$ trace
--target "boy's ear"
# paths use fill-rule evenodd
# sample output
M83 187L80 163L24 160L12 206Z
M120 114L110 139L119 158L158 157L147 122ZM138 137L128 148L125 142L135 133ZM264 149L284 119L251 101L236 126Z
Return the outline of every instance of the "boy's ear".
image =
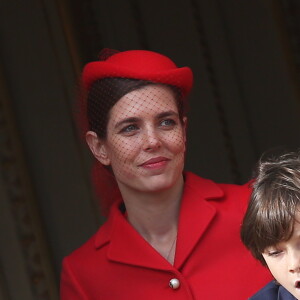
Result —
M98 137L96 133L92 131L88 131L86 134L86 141L91 151L97 160L104 165L110 165L110 160L108 155L107 148L104 142L99 138Z

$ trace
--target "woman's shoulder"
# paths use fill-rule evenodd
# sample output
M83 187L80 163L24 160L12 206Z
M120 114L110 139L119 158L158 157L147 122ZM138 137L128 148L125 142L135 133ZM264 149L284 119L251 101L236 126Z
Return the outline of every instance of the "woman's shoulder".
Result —
M210 179L204 178L197 175L191 172L185 172L184 174L186 186L190 188L196 189L207 194L212 193L221 196L227 196L232 194L236 196L249 196L251 191L251 187L250 183L240 184L222 183L218 183Z
M86 241L80 246L76 249L72 251L69 255L66 256L65 260L72 261L76 261L80 260L84 257L85 258L92 258L93 256L99 248L103 247L107 244L109 243L110 237L111 219L110 221L110 217L104 224L100 226L96 232Z
M66 256L64 260L68 260L69 262L78 261L82 259L83 258L88 258L92 256L92 255L95 250L95 243L97 235L99 231L97 233L93 235L86 241L81 245ZM98 230L101 230L101 226L100 229Z
M88 260L92 260L95 255L99 257L103 251L98 251L104 248L104 253L106 247L109 243L111 239L111 236L113 225L116 219L120 219L122 214L119 209L120 205L120 201L116 201L111 208L110 213L108 217L105 221L91 237L85 242L75 250L68 255L65 259L70 262L75 262L80 261L83 259Z
M237 185L239 184L217 183L212 180L200 177L190 172L184 173L185 181L185 187L183 197L190 199L197 199L201 200L205 199L207 201L212 205L221 210L224 208L227 210L239 212L239 214L244 214L250 198L251 189L249 184Z

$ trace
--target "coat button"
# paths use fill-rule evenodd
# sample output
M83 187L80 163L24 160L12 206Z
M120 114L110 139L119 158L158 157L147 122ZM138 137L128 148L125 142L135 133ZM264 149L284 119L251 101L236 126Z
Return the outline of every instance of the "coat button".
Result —
M178 279L174 278L169 281L169 285L173 290L174 288L174 290L179 288L180 284L180 281Z

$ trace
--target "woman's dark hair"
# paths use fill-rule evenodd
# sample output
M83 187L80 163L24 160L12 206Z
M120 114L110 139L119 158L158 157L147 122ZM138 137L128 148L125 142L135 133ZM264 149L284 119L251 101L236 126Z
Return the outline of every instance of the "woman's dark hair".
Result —
M106 134L107 124L109 120L109 114L111 109L118 101L121 98L128 93L149 85L155 85L156 83L149 81L132 79L122 78L103 78L105 79L98 80L93 83L88 93L87 100L87 115L89 130L93 131L97 134L99 138L106 139ZM182 120L186 112L184 102L182 98L180 89L174 86L168 85L164 85L171 88L174 93L180 119Z
M262 254L267 247L274 246L280 242L288 240L293 233L294 222L300 220L296 220L296 214L300 209L300 152L291 152L278 157L260 161L257 167L256 174L256 178L253 182L253 189L248 208L244 218L241 230L241 238L246 247L252 252L253 256L257 259L264 265L266 265Z

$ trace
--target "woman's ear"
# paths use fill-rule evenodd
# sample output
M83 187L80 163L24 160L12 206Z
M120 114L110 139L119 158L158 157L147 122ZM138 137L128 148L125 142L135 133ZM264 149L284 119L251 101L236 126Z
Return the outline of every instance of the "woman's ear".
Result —
M187 121L188 121L187 117L183 117L183 129L184 141L186 144L186 140L187 126Z
M110 165L110 160L108 155L107 148L104 142L99 138L98 137L96 133L92 131L88 131L86 134L86 141L91 151L97 160L104 165Z

